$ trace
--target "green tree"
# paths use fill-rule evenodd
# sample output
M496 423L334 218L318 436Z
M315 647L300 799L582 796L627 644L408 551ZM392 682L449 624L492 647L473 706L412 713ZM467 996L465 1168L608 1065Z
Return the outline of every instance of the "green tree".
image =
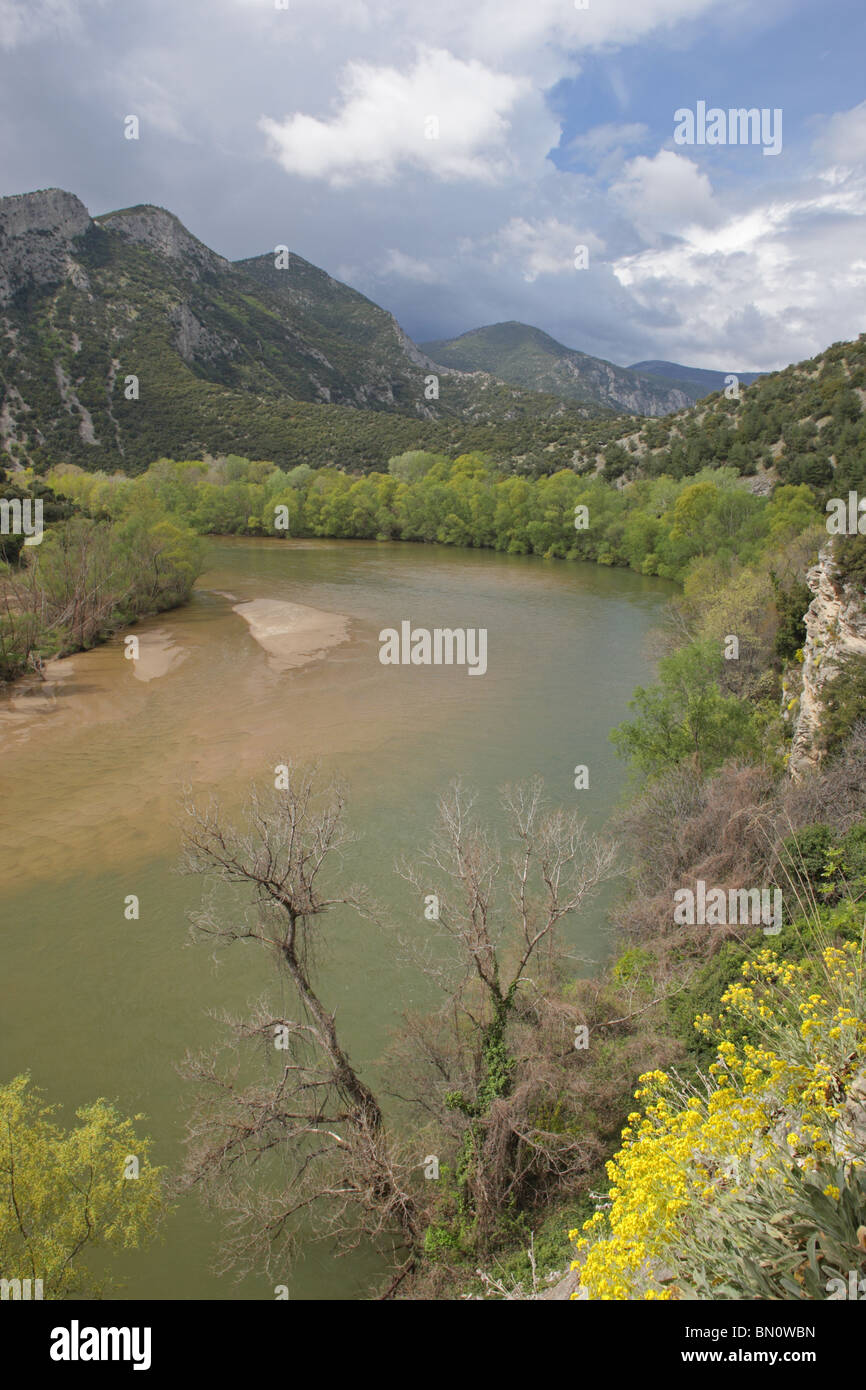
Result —
M42 1280L44 1299L100 1296L105 1281L94 1271L95 1252L135 1248L152 1235L163 1208L162 1171L150 1162L151 1141L137 1134L132 1119L123 1117L114 1106L101 1099L76 1110L77 1125L66 1131L55 1122L56 1105L47 1105L42 1094L25 1074L0 1087L0 1275L7 1279Z
M651 776L683 762L689 761L701 778L733 756L757 753L758 741L753 711L743 700L721 694L718 683L724 657L717 643L704 641L687 645L659 663L660 683L648 689L639 686L629 706L637 711L636 719L627 721L611 732L611 738L620 754Z
M438 462L447 461L444 456L420 450L411 450L390 459L388 463L388 473L400 482L411 483L417 482L427 474L432 466Z
M856 724L863 721L866 714L866 659L851 654L842 661L838 673L828 680L821 693L824 709L821 719L820 744L824 752L831 754L838 752Z

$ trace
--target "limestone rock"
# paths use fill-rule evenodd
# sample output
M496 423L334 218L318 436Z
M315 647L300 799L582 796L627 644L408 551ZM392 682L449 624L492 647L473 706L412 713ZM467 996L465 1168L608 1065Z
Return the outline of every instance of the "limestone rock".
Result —
M29 285L46 286L59 283L72 275L80 288L83 271L74 259L74 240L87 232L93 225L85 205L74 195L59 189L47 189L25 194L0 198L0 304L8 303L15 293Z
M794 725L789 770L795 781L820 760L817 742L823 708L821 693L826 682L837 674L847 655L866 656L866 607L860 590L842 582L833 560L832 544L820 552L818 563L807 572L807 582L814 596L805 616L807 635L803 650L802 687Z

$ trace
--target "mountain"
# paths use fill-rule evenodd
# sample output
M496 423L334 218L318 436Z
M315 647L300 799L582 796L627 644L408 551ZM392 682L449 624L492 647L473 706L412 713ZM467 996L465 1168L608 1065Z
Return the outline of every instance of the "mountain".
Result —
M751 490L767 494L778 484L811 487L822 505L829 496L845 498L850 490L863 491L866 473L866 333L855 341L835 343L814 357L772 373L762 374L732 399L718 391L688 409L661 420L630 421L618 438L613 437L613 421L606 440L596 431L587 450L578 449L574 464L579 470L600 469L606 479L620 482L664 475L675 478L693 475L705 468L727 467L746 477Z
M677 363L660 360L651 360L632 364L628 370L661 378L686 391L695 402L712 393L724 390L727 375L736 375L740 384L746 386L750 385L764 374L751 372L735 372L731 373L690 367Z
M427 342L421 345L422 350L437 363L465 371L485 371L505 382L530 390L548 392L585 405L602 406L621 413L662 416L692 404L695 398L688 388L678 383L662 384L656 379L567 347L537 328L511 321L469 331L456 339Z
M567 438L595 411L445 366L437 367L402 331L391 314L292 252L286 269L277 269L274 253L232 263L205 246L167 210L146 204L92 218L82 202L70 192L52 189L0 199L0 330L7 344L1 375L0 443L11 460L43 468L62 460L90 468L138 472L159 456L200 457L203 452L238 452L290 464L303 461L369 468L410 447L445 447L451 442L523 452L549 443L552 427ZM430 376L438 377L438 400L426 388Z

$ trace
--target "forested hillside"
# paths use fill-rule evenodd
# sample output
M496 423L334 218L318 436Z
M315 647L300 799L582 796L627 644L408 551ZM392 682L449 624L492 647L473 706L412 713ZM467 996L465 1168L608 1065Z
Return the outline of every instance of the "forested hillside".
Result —
M844 492L863 481L866 458L866 334L854 342L834 344L816 357L760 378L748 387L740 386L738 399L718 391L693 409L625 431L600 453L590 452L581 455L581 467L603 466L604 476L612 481L644 476L684 477L706 466L729 466L752 480L751 486L766 492L778 481L791 484L808 483L823 494L829 488Z
M384 310L285 248L234 265L205 247L166 210L145 205L92 219L73 194L51 190L0 200L0 318L7 348L3 361L0 439L10 461L43 470L58 462L135 474L161 455L241 451L294 464L332 462L361 469L384 465L390 455L411 446L446 447L457 441L523 455L555 442L556 459L563 462L585 419L600 412L504 385L488 376L435 368Z
M661 416L688 405L697 396L679 382L667 382L634 369L625 368L565 346L537 328L517 322L507 322L472 330L455 339L426 342L422 347L436 362L465 371L484 371L514 385L537 391L548 392L588 405L602 404L621 413Z

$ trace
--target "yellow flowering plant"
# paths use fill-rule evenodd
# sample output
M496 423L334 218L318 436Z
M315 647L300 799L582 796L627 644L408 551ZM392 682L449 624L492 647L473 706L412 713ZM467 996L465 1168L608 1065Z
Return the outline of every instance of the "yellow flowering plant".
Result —
M724 992L720 1017L700 1016L694 1026L716 1046L716 1060L694 1086L658 1070L642 1076L635 1097L643 1107L629 1117L620 1150L608 1164L609 1201L572 1236L583 1288L595 1299L668 1299L686 1297L739 1297L738 1284L751 1290L745 1296L791 1297L791 1292L754 1294L756 1275L740 1258L751 1235L756 1246L775 1240L771 1228L789 1232L781 1238L778 1278L800 1289L795 1272L810 1260L809 1241L819 1228L809 1211L818 1204L826 1227L830 1208L846 1208L839 1225L836 1254L857 1243L860 1178L864 1155L864 1132L850 1124L846 1102L851 1086L863 1078L866 1054L861 943L847 942L842 947L826 946L817 959L791 963L766 948L743 965L740 978ZM812 1242L813 1282L821 1270L818 1247Z

